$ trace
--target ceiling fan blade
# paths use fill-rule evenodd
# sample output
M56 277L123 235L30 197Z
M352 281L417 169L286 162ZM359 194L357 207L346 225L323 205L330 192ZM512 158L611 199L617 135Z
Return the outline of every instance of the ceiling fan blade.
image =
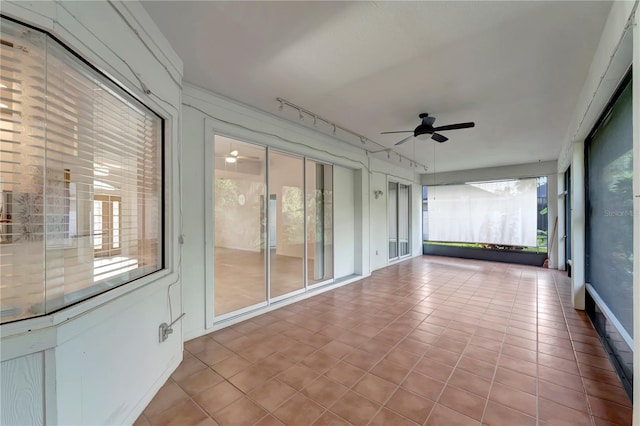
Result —
M395 131L381 132L381 134L389 134L402 133L406 133L410 132L412 133L415 131L413 130L408 130L406 131Z
M434 128L434 131L440 131L451 130L469 128L476 126L474 122L467 122L465 123L460 123L442 126Z
M400 145L408 141L415 136L411 135L404 139L394 144L397 145L395 146Z
M437 133L433 133L431 138L436 141L440 143L442 143L448 140L448 138L444 136Z

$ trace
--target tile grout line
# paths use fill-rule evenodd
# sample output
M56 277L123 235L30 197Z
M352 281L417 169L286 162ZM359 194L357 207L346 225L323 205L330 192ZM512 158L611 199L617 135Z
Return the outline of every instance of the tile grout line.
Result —
M540 411L539 388L540 375L539 368L539 352L540 354L539 345L539 314L540 316L539 307L540 305L539 300L539 275L540 271L536 271L535 294L536 300L535 304L536 310L536 425L539 426L540 418Z
M558 290L557 282L555 273L552 273L554 288L557 297L562 311L564 321L572 348L573 354L576 364L582 385L584 395L586 402L591 426L595 426L595 420L592 409L590 400L588 396L586 383L584 382L584 378L580 364L578 360L574 343L567 319L564 304Z

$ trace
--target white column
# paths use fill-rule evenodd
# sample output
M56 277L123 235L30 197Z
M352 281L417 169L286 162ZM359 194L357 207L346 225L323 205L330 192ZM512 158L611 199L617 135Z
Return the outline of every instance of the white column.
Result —
M571 290L573 305L574 308L583 310L585 306L585 232L585 181L584 158L584 141L572 142L572 150L573 150L571 167L572 171L571 176L571 211L572 231L571 236L572 258Z

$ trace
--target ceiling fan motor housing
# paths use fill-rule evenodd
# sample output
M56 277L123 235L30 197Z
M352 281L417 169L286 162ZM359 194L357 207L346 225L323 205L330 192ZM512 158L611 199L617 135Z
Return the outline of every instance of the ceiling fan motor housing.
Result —
M435 118L431 116L431 119L427 113L422 113L418 116L423 122L415 128L414 133L414 137L425 134L433 134L434 130L433 125Z

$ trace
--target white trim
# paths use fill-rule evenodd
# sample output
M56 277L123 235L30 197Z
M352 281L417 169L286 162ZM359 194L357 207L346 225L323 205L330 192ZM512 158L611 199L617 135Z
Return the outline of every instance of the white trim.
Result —
M215 264L214 260L215 250L215 210L214 206L215 194L215 179L214 175L215 171L215 137L216 133L214 127L213 120L205 117L204 124L204 147L205 153L203 161L204 165L204 186L205 190L204 197L204 242L205 256L204 260L205 274L204 287L205 295L204 299L205 323L205 329L210 329L215 324L215 313L214 309L215 297L214 295L215 291L214 272Z
M589 293L597 305L607 319L614 327L623 339L629 348L633 350L633 339L625 329L604 301L599 295L594 287L590 283L586 283L586 288Z
M214 324L238 317L253 311L260 308L267 307L269 302L264 301L259 303L246 307L227 313L221 315L214 318Z
M303 288L284 294L270 299L269 304L273 304L289 298L306 292L308 290L307 289L303 287Z
M248 308L218 317L211 329L194 330L190 333L187 333L184 337L185 342L210 333L247 320L252 318L309 298L313 297L319 294L345 286L366 278L371 274L365 275L351 275L337 280L333 283L319 288L315 288L311 290L270 305L256 308L252 310Z

